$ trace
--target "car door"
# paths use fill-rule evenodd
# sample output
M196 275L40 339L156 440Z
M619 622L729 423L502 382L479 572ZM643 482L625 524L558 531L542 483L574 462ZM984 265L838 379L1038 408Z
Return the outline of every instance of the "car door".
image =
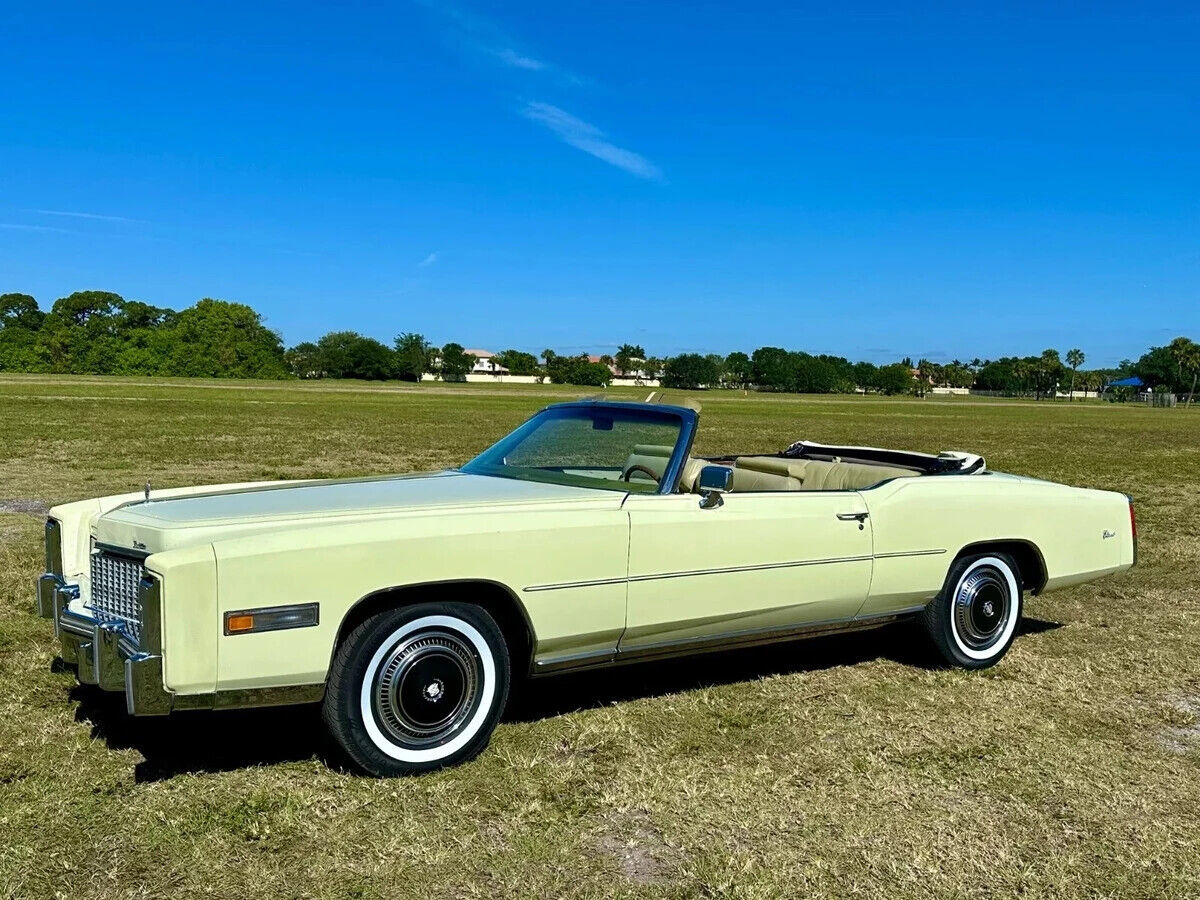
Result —
M624 503L631 523L626 628L619 645L620 652L652 652L690 643L742 638L855 616L869 592L872 568L872 533L864 499L855 491L727 493L721 506L701 509L697 495L630 495Z

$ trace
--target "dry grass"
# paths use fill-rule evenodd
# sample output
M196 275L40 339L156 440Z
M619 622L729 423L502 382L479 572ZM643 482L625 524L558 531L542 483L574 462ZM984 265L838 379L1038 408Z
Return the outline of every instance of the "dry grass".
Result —
M1028 628L1001 666L980 675L927 668L917 636L903 629L549 681L524 693L478 762L416 780L376 781L348 775L325 763L318 724L310 709L195 715L160 721L126 719L117 703L80 688L56 666L50 630L31 611L31 582L39 568L40 504L154 485L435 468L460 462L565 389L432 388L41 378L0 379L0 897L777 897L1180 897L1200 895L1200 560L1200 414L1087 405L706 396L700 451L776 449L797 438L983 452L994 468L1127 491L1138 499L1142 565L1125 576L1030 601Z

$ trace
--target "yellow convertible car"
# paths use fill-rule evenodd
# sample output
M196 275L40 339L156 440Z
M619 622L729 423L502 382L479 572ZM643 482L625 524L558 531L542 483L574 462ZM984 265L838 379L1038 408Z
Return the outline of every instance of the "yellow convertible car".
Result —
M37 581L38 612L53 621L64 660L77 666L79 681L123 694L132 715L160 715L182 710L321 702L325 724L352 763L376 776L419 772L467 760L484 749L517 678L878 626L907 617L919 620L946 665L988 667L1002 658L1017 632L1024 595L1083 583L1130 567L1136 559L1136 526L1129 497L988 471L982 458L963 453L925 454L799 442L778 453L697 458L690 453L699 413L683 406L582 401L549 406L460 469L432 474L211 486L92 499L55 507L46 525L46 572Z

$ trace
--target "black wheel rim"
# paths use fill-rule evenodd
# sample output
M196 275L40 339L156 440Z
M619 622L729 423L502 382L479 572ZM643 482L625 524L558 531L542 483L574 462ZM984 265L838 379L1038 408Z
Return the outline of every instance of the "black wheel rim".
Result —
M478 705L483 676L481 660L470 642L462 636L444 629L428 629L408 635L386 654L378 668L372 692L375 718L387 736L401 745L414 748L434 746L448 741L468 722Z
M1009 617L1011 605L1011 593L1009 584L1003 573L990 566L980 566L969 573L960 583L955 596L953 613L956 633L963 644L973 650L983 650L989 648L1003 632Z

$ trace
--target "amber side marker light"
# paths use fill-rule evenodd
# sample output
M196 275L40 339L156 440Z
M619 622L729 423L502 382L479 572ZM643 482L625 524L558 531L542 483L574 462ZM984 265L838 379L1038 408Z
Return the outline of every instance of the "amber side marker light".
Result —
M315 626L319 624L319 603L295 605L270 607L226 612L224 618L224 635L230 635L264 632Z

